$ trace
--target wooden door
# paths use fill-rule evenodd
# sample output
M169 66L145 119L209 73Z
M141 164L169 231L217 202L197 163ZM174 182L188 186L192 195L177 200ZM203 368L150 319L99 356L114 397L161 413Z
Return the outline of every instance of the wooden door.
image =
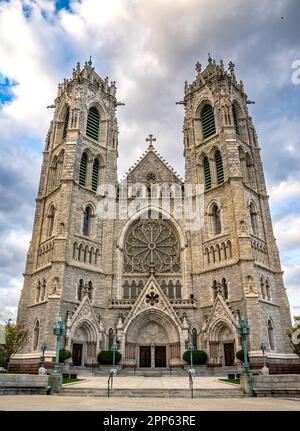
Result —
M234 344L232 343L227 343L225 344L224 345L224 352L225 364L226 366L230 366L234 365Z
M166 346L155 346L155 367L166 367Z
M72 358L74 367L75 366L81 366L82 364L82 344L78 344L74 343L73 346L73 351Z
M140 346L140 367L151 367L151 346Z

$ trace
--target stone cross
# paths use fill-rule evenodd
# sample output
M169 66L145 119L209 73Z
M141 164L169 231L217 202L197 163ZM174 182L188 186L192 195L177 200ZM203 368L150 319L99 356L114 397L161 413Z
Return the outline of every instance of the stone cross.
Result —
M146 138L146 142L150 142L149 147L153 147L153 142L157 141L156 140L156 138L154 138L152 134L149 134L149 138Z

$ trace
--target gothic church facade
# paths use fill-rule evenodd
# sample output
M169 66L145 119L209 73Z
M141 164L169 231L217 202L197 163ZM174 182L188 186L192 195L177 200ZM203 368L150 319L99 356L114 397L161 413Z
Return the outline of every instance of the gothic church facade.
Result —
M242 348L237 326L240 316L245 316L250 327L249 350L250 361L253 367L261 363L260 343L267 342L267 360L276 368L293 364L296 358L291 352L286 330L291 324L289 305L283 282L278 251L273 233L263 169L257 136L247 108L249 102L242 83L237 81L233 63L226 71L222 61L218 64L210 58L204 71L197 63L195 80L184 88L184 115L183 137L185 169L184 182L157 151L151 134L146 152L127 173L125 181L131 191L129 203L137 196L136 184L144 185L149 194L153 185L167 185L174 188L168 208L163 207L160 192L155 200L141 205L133 213L124 217L102 218L97 216L97 208L107 197L100 185L110 184L115 188L117 204L121 199L121 184L117 177L118 139L116 85L96 73L90 61L74 69L72 77L59 85L53 118L47 135L36 206L32 238L28 252L23 288L19 304L18 319L26 322L30 332L30 340L24 351L13 358L10 366L16 370L28 370L39 364L41 343L47 342L46 362L54 362L55 352L54 322L61 316L67 329L62 345L72 352L74 366L89 366L95 363L100 350L109 350L115 341L122 356L122 366L152 367L183 366L182 356L191 340L196 349L206 351L209 364L216 366L231 366L237 363L236 352ZM203 184L203 221L198 228L188 226L184 216L178 217L179 200L175 190L183 190L186 184Z

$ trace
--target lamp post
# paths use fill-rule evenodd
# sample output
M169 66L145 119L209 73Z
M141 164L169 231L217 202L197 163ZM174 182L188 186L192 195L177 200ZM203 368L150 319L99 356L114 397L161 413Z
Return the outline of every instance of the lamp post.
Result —
M115 356L117 349L117 344L114 342L111 347L111 350L113 354L113 366L112 370L114 374L117 374L117 370L115 368Z
M45 355L45 351L46 351L48 347L46 343L44 342L43 342L40 347L42 353L41 354L41 362L40 367L38 371L39 374L41 375L45 375L47 372L46 368L44 367Z
M252 377L249 369L248 354L248 341L250 330L250 329L246 320L244 316L241 316L237 328L238 333L240 334L242 338L242 342L244 357L244 368L242 386L243 391L250 396L253 396L252 381Z
M56 337L56 361L54 369L54 373L59 373L60 375L59 357L59 355L61 344L61 338L65 333L65 327L64 323L61 318L60 316L59 318L55 323L53 329L53 333Z
M193 366L193 353L195 349L193 344L191 340L188 346L188 349L190 353L190 365L192 369Z
M262 342L260 346L261 349L263 354L263 366L261 371L263 375L269 375L269 369L266 364L265 352L267 348L267 344L264 342Z
M50 390L50 394L56 393L60 391L62 386L62 376L59 364L59 355L61 343L61 337L65 335L65 327L64 323L61 318L60 316L59 319L54 323L53 332L53 333L56 337L56 361L54 369L49 379Z

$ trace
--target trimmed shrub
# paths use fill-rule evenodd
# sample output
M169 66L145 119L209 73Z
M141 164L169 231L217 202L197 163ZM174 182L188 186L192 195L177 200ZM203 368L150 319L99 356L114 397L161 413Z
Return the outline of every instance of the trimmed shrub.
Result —
M237 353L236 351L236 358L240 360L242 362L244 362L244 353L243 348L241 351L240 349ZM249 355L248 357L248 362L249 360Z
M72 355L70 351L65 349L61 349L59 353L59 362L61 363L65 361L67 359L69 359Z
M193 361L193 365L202 365L206 364L208 357L207 353L205 351L199 350L195 350L192 354ZM189 364L190 364L190 353L189 351L185 351L183 355L183 360Z
M111 351L102 351L98 354L97 359L99 364L106 365L112 365L113 363L113 352ZM122 356L120 352L116 351L115 354L115 364L118 364L120 361Z

